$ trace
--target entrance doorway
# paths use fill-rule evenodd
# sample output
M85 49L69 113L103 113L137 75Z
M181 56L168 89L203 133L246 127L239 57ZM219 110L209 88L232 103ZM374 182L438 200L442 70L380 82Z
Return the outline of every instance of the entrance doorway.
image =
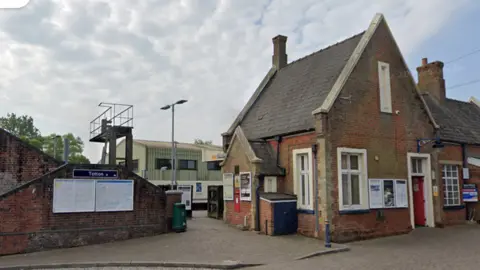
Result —
M425 226L426 224L425 202L424 181L424 177L422 176L415 176L417 177L412 177L413 191L414 222L415 226Z
M431 227L435 227L433 205L434 187L432 181L432 176L431 159L430 154L422 153L407 153L408 167L408 188L410 217L412 229L418 226Z

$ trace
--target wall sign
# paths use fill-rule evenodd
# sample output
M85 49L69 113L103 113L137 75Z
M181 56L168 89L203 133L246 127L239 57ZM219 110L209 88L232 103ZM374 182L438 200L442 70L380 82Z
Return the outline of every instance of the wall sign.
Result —
M95 212L133 211L133 192L134 180L116 180L94 179L54 179L53 196L53 213Z
M464 202L478 202L478 190L476 186L476 184L464 184L463 187L462 193Z
M118 178L118 171L116 170L109 170L81 169L74 169L73 172L73 177L76 178Z
M243 201L251 201L251 185L252 187L251 173L249 172L241 172L240 175L240 200Z

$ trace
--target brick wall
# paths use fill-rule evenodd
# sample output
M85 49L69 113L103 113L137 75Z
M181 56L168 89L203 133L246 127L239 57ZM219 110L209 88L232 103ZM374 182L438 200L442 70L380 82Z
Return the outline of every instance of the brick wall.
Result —
M53 186L53 178L70 178L74 165L69 165L19 187L12 191L0 196L0 247L0 255L30 252L56 248L63 248L102 243L138 237L153 235L166 232L165 211L165 193L147 181L119 167L121 179L134 179L134 211L116 212L72 213L54 214L52 210ZM90 165L90 168L106 169L106 165Z
M375 210L362 214L339 214L337 163L337 147L343 147L367 149L369 178L383 178L408 179L407 152L416 152L416 138L431 138L433 134L433 127L409 77L407 67L403 64L401 56L383 21L372 38L360 60L347 81L339 97L348 97L348 99L337 99L328 115L326 139L327 143L326 156L327 168L331 171L332 190L330 194L332 201L331 207L333 211L332 230L332 241L342 241L372 237L379 235L387 235L411 231L411 226L408 210L394 209L384 209L385 220L377 220ZM378 61L390 63L392 107L394 114L380 113L378 70ZM428 147L422 147L422 151L429 150ZM399 115L395 113L398 109Z
M280 146L280 152L279 161L280 165L286 169L286 174L283 181L279 181L277 185L280 193L281 192L289 194L295 194L294 189L293 154L293 150L297 149L310 148L314 144L316 144L316 134L313 132L293 136L283 137ZM311 210L306 213L298 212L298 233L306 236L313 237L315 236L315 217ZM276 149L277 142L271 139L270 144Z
M0 195L28 181L41 176L61 165L61 162L56 160L30 145L0 128Z
M250 230L254 228L254 217L252 217L251 212L251 204L250 202L242 201L240 203L240 212L236 212L234 208L234 202L232 201L227 201L225 202L226 210L226 214L224 218L224 220L227 224L234 225L240 225L243 227L246 217L246 221L247 227L245 228Z
M265 200L261 199L260 202L260 231L265 234L272 235L273 233L273 204Z

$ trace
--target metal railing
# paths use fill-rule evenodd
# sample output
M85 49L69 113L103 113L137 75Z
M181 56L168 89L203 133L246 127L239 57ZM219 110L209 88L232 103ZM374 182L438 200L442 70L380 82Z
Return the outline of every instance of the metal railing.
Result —
M101 102L98 106L107 108L102 113L90 122L90 139L91 139L105 132L106 124L107 126L128 127L133 127L133 105L122 104Z

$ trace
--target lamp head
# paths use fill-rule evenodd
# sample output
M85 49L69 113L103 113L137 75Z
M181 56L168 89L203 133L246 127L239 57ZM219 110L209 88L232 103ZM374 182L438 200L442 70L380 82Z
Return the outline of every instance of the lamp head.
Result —
M162 110L166 110L170 109L171 106L170 105L166 105L166 106L159 108Z
M187 102L188 101L183 99L178 101L174 104L183 104Z

